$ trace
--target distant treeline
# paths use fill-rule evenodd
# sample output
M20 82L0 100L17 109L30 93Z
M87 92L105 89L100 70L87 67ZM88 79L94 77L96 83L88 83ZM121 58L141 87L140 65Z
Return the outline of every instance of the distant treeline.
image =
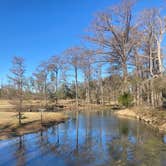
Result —
M136 12L137 4L132 0L122 0L121 2L113 6L109 6L106 10L97 13L93 21L90 25L88 33L83 36L84 44L75 46L68 48L61 54L53 56L41 63L39 65L30 77L25 77L26 70L24 58L15 56L12 62L13 66L10 70L9 79L9 83L1 86L0 94L2 98L9 99L16 98L20 99L20 103L25 99L43 99L47 102L48 100L55 101L59 99L75 99L78 106L79 100L83 100L87 103L92 103L103 104L106 102L119 101L119 103L127 106L132 105L146 105L154 107L159 107L164 106L166 95L166 89L165 66L164 45L166 33L166 18L162 9L156 8L149 8Z

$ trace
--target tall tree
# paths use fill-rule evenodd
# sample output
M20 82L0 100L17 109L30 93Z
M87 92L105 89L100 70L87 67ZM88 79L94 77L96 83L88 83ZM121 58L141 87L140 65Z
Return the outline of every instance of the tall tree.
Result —
M94 20L93 27L94 35L87 38L89 40L93 42L99 46L101 50L100 54L103 54L107 56L107 60L109 61L111 65L117 67L118 67L120 71L122 68L122 74L125 86L125 91L127 87L128 69L129 64L130 66L130 62L129 60L133 53L133 49L137 43L138 41L138 34L137 36L138 30L136 24L134 23L133 16L132 12L134 4L133 1L129 0L122 0L118 5L114 6L103 12L98 14L96 18L96 20Z
M37 85L37 89L40 95L41 94L42 94L42 98L43 98L45 102L45 106L47 106L47 101L48 97L47 90L48 81L47 83L48 75L48 62L46 61L44 62L42 62L37 68L35 73L33 73L34 77L35 77L35 81Z
M10 69L11 73L11 77L10 75L9 78L13 83L16 88L17 92L17 96L19 100L19 104L18 115L19 123L21 126L21 114L22 110L23 98L23 90L24 86L25 70L24 59L23 57L15 56L13 59L12 64L12 68Z
M143 11L142 14L141 18L140 18L142 22L141 26L144 33L144 49L145 55L147 59L149 62L149 69L150 77L154 77L157 75L161 75L163 72L162 53L162 43L164 39L166 31L166 28L165 17L164 17L160 14L160 10L156 8L151 8L153 9L148 9Z
M94 70L93 71L93 66L95 59L93 55L94 55L94 51L90 50L86 48L84 48L82 53L81 55L81 59L80 66L82 71L84 75L84 81L86 92L86 102L90 103L91 101L91 86L90 82L91 83Z
M56 100L56 105L58 101L57 90L58 92L58 83L60 70L61 70L63 65L61 59L58 55L54 55L56 56L53 56L49 59L48 64L48 70L51 74L51 81L54 85L55 82L55 86Z
M66 59L68 59L68 63L73 67L74 71L75 87L75 98L77 107L79 105L78 96L78 70L80 69L80 65L81 57L83 49L80 47L72 47L68 49L65 51L65 55L66 54L68 58Z

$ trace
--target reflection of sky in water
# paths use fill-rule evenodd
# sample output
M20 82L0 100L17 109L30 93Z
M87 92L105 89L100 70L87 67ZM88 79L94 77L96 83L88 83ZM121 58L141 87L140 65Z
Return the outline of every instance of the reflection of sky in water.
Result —
M137 142L137 140L135 136L130 135L128 138L129 142L133 144L136 144Z
M165 165L166 161L165 157L166 155L166 145L162 142L166 142L166 135L162 138L158 137L143 124L133 120L118 119L112 116L107 112L103 114L80 114L79 117L78 129L76 123L78 122L74 119L71 119L65 123L57 126L54 126L43 132L39 132L35 134L30 134L10 140L4 141L0 141L0 165L38 165L43 166L41 165L74 166L80 166L87 165L85 166L123 165Z
M166 144L166 135L164 135L163 138L164 143Z

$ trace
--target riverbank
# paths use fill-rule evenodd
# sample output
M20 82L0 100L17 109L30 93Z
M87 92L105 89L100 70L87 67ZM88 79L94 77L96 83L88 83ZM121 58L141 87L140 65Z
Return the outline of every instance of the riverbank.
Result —
M134 108L126 109L119 110L115 111L115 114L120 117L135 118L141 120L139 121L143 121L148 125L153 128L157 130L161 133L166 133L166 111L153 110L153 109L142 107L143 108L135 107Z
M0 112L0 140L2 140L22 135L39 131L43 130L47 127L52 125L55 124L63 122L68 118L65 114L61 113L44 112L42 116L42 124L41 121L41 113L37 112L27 112L23 113L22 125L20 126L18 123L17 113L15 112Z
M85 110L92 111L108 110L111 108L110 105L110 104L105 105L97 104L86 103L85 101L81 100L80 99L79 104L77 107L75 100L74 99L66 100L58 100L58 103L54 102L49 102L48 100L47 107L45 105L45 101L41 100L24 100L23 103L23 108L22 108L24 112L40 112L40 109L46 109L50 112L67 111L87 111ZM16 101L8 100L0 100L0 111L9 112L16 112L17 110L17 103Z

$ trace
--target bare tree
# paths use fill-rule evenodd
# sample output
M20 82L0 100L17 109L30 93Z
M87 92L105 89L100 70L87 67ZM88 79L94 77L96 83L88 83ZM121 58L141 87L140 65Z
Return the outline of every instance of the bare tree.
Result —
M97 65L97 76L99 87L100 94L99 92L100 96L100 100L102 100L100 102L103 106L104 102L104 89L103 84L102 71L102 65L104 64L100 63L98 64Z
M33 73L34 77L35 77L35 81L37 85L36 84L37 88L38 91L40 95L41 93L45 102L45 106L47 106L47 101L48 97L47 92L47 87L48 83L47 85L48 73L48 62L46 61L44 62L42 62L37 68L35 73Z
M51 72L51 80L53 83L53 85L55 81L55 85L56 99L56 105L58 101L57 91L58 89L58 83L60 70L61 70L63 65L61 59L58 55L54 55L56 56L53 56L49 59L48 64L48 71Z
M93 24L93 28L94 34L93 36L86 38L89 40L97 44L101 49L101 53L107 56L107 60L109 61L112 66L115 66L119 68L119 70L122 69L122 73L125 87L127 83L128 73L128 65L130 65L129 60L133 53L133 49L137 43L138 41L138 37L137 32L138 34L137 26L134 22L132 13L133 5L134 5L133 1L129 0L122 0L120 4L110 8L107 10L97 15L97 17ZM126 91L126 86L125 88Z
M160 76L162 76L163 72L163 66L162 45L165 35L166 29L165 18L160 14L160 10L155 8L151 8L153 9L147 9L142 12L139 20L140 24L140 30L143 35L142 36L141 44L142 44L140 48L137 52L137 58L135 58L137 61L137 68L138 70L138 67L141 72L141 76L139 73L139 77L143 80L138 88L138 85L136 90L144 92L144 101L146 101L148 105L150 105L154 107L157 103L161 103L162 94L161 90L160 92L155 90L154 87L154 81L156 82L154 79ZM155 96L161 96L157 98L159 99L160 97L160 102L154 102L156 101ZM140 53L141 51L142 55L140 57ZM138 73L137 71L137 75L138 77Z
M80 69L81 61L81 57L83 50L83 48L79 47L72 47L68 49L65 52L66 56L67 54L68 63L73 66L74 71L75 87L75 95L76 103L77 107L79 105L78 96L78 70Z
M22 118L21 114L22 110L23 98L23 90L24 86L25 70L24 59L23 57L15 56L13 59L12 64L12 68L10 69L11 73L11 77L10 75L9 78L13 83L14 87L15 86L17 90L17 96L19 100L19 106L18 113L19 125L21 125L21 116Z
M90 84L92 80L93 70L93 65L95 60L93 54L94 56L94 52L93 51L86 48L84 48L82 53L81 56L81 61L80 66L82 71L84 75L84 81L86 92L86 102L90 103L91 101L91 89Z
M149 67L150 77L156 77L156 75L161 75L163 71L162 57L161 48L162 50L161 45L164 39L164 36L166 32L166 27L165 18L161 16L159 9L153 8L151 9L143 10L141 20L142 20L142 24L144 35L145 55L149 61Z

